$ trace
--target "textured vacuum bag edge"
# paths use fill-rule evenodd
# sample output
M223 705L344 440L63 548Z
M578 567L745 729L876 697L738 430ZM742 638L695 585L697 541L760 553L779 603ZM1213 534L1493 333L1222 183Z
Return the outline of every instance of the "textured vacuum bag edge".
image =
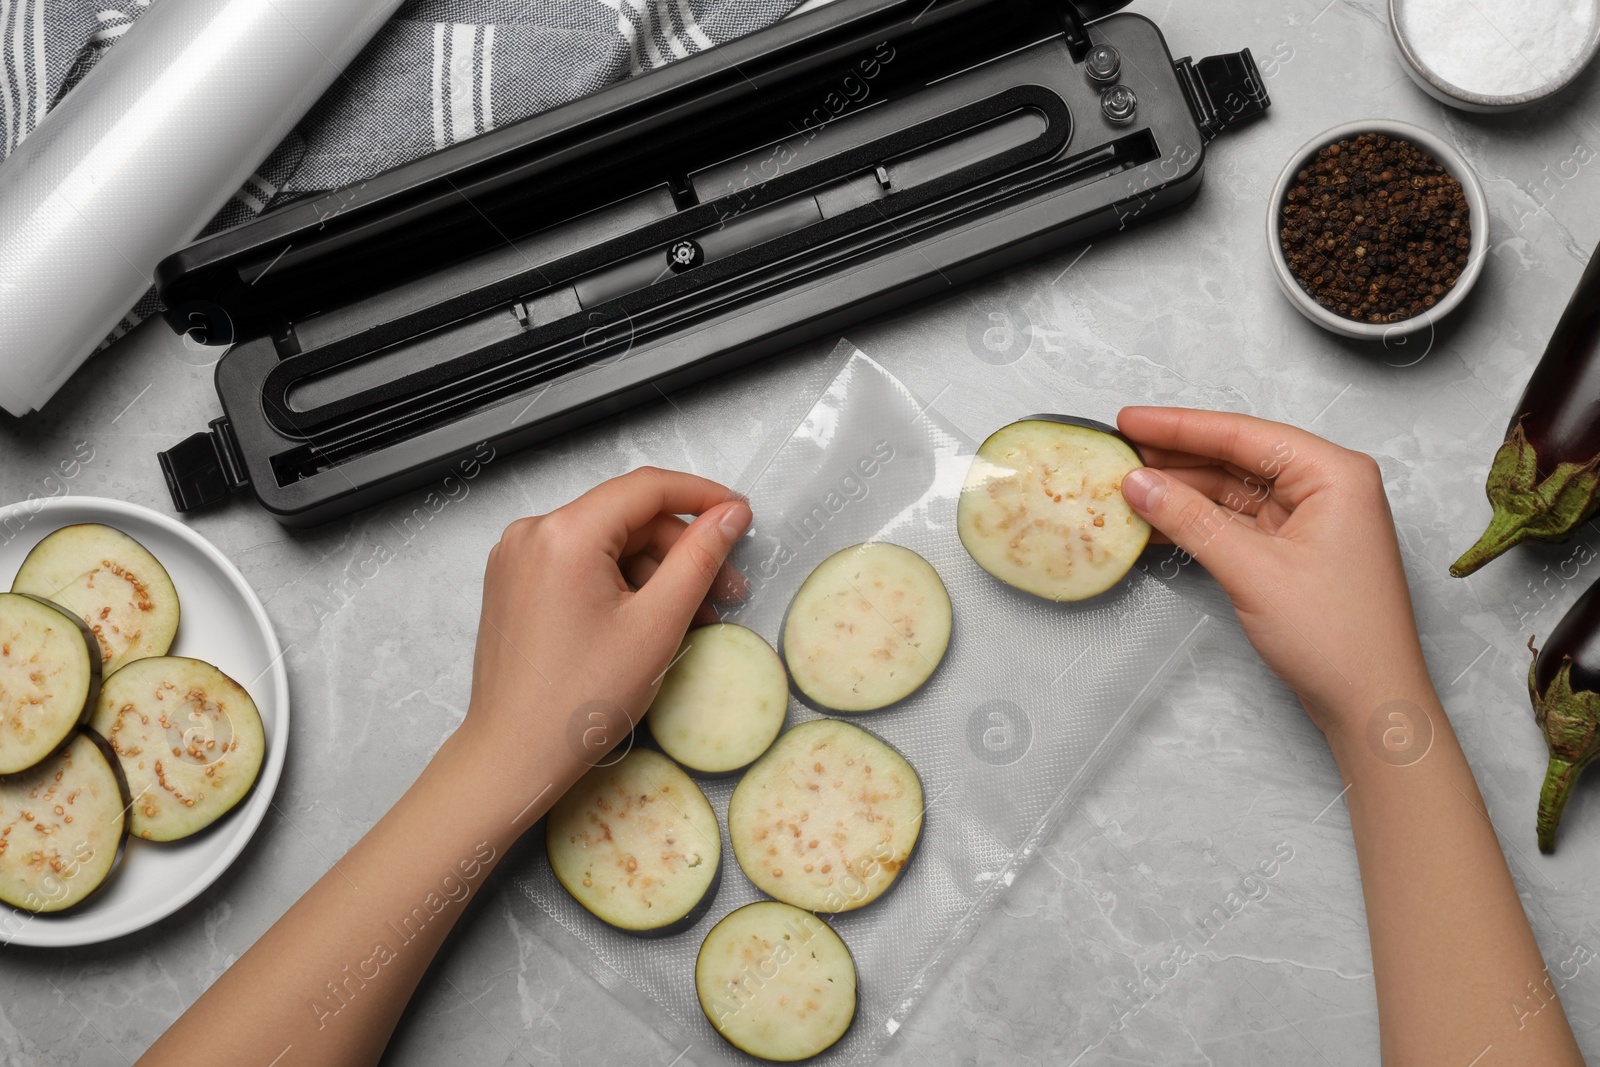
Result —
M954 506L977 444L923 405L879 364L842 341L804 416L775 450L762 452L737 486L750 498L755 522L733 558L750 580L751 594L724 617L755 630L775 646L788 601L816 564L841 548L872 539L890 541L918 551L937 569L953 600L954 631L946 659L922 689L891 709L841 717L879 734L904 753L922 777L927 805L921 842L893 891L874 903L830 920L854 954L860 985L857 1021L840 1042L811 1062L860 1065L874 1060L901 1027L949 953L963 942L1058 823L1070 801L1124 736L1173 662L1194 641L1206 618L1138 569L1108 594L1080 604L1054 604L1007 588L974 564L956 537ZM604 926L568 897L554 878L540 848L515 878L519 913L538 933L628 1003L645 1006L645 1017L695 1062L757 1063L722 1040L698 1008L693 979L695 957L707 931L730 910L763 897L739 870L726 835L726 812L735 779L698 779L722 824L725 873L715 904L693 929L670 938L643 941ZM791 697L787 726L819 717L818 711Z
M166 0L142 15L119 42L0 166L0 404L15 416L42 406L148 289L158 260L193 238L312 105L399 5L395 0Z

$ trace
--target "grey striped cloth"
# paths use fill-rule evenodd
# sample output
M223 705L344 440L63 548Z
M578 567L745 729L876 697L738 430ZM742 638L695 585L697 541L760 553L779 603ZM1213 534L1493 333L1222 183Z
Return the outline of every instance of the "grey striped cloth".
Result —
M333 189L579 97L621 79L712 47L775 21L793 8L798 0L408 0L347 71L202 232L206 235L239 223L270 207L309 194ZM7 155L43 119L49 108L94 66L151 3L184 0L0 0L0 157ZM109 344L161 306L151 290L104 343Z

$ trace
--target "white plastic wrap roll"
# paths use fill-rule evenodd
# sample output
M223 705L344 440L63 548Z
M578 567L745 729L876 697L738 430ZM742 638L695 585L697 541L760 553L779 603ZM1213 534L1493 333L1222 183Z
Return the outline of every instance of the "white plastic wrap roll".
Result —
M0 167L0 406L17 416L43 405L149 287L158 260L193 239L391 15L400 0L158 0Z

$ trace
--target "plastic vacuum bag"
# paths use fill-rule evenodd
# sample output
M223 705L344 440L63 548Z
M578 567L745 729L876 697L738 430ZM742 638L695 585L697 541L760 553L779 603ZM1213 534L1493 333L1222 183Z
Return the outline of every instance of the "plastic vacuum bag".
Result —
M751 594L724 617L753 629L776 647L785 609L814 566L839 549L873 539L894 542L920 553L937 569L952 599L955 627L945 660L921 690L889 709L844 717L884 737L907 757L921 776L927 805L920 843L893 891L874 903L829 920L853 953L859 980L858 1016L844 1039L811 1062L860 1065L874 1059L905 1021L946 956L987 913L1107 754L1124 736L1164 672L1195 637L1205 618L1158 581L1136 571L1106 595L1078 604L1051 603L1007 587L974 564L956 536L955 504L977 444L924 408L896 378L844 341L827 366L838 370L781 447L760 456L740 484L754 511L754 524L732 559L750 580ZM541 853L514 879L529 901L522 915L547 940L573 957L608 988L632 987L650 1005L651 1023L698 1062L760 1063L723 1041L699 1009L692 975L704 934L729 911L762 897L738 867L726 835L727 802L738 779L698 780L723 825L723 880L715 903L694 929L659 941L634 938L601 924L565 893ZM786 728L821 716L792 695Z

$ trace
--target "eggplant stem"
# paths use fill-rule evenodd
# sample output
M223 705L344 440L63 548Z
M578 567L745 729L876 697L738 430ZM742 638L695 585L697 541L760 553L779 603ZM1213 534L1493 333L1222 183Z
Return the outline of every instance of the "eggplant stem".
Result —
M1555 849L1557 830L1573 787L1584 769L1584 764L1575 764L1558 757L1550 757L1544 782L1541 788L1537 818L1537 832L1539 849L1545 853L1553 853Z
M1522 517L1496 510L1488 527L1475 544L1449 567L1450 576L1459 578L1467 576L1528 538L1529 532Z
M1464 577L1515 545L1530 538L1546 541L1562 540L1600 504L1600 454L1584 462L1562 461L1545 475L1538 452L1528 440L1520 419L1513 427L1492 461L1484 490L1494 511L1488 528L1475 545L1449 568L1452 576Z

